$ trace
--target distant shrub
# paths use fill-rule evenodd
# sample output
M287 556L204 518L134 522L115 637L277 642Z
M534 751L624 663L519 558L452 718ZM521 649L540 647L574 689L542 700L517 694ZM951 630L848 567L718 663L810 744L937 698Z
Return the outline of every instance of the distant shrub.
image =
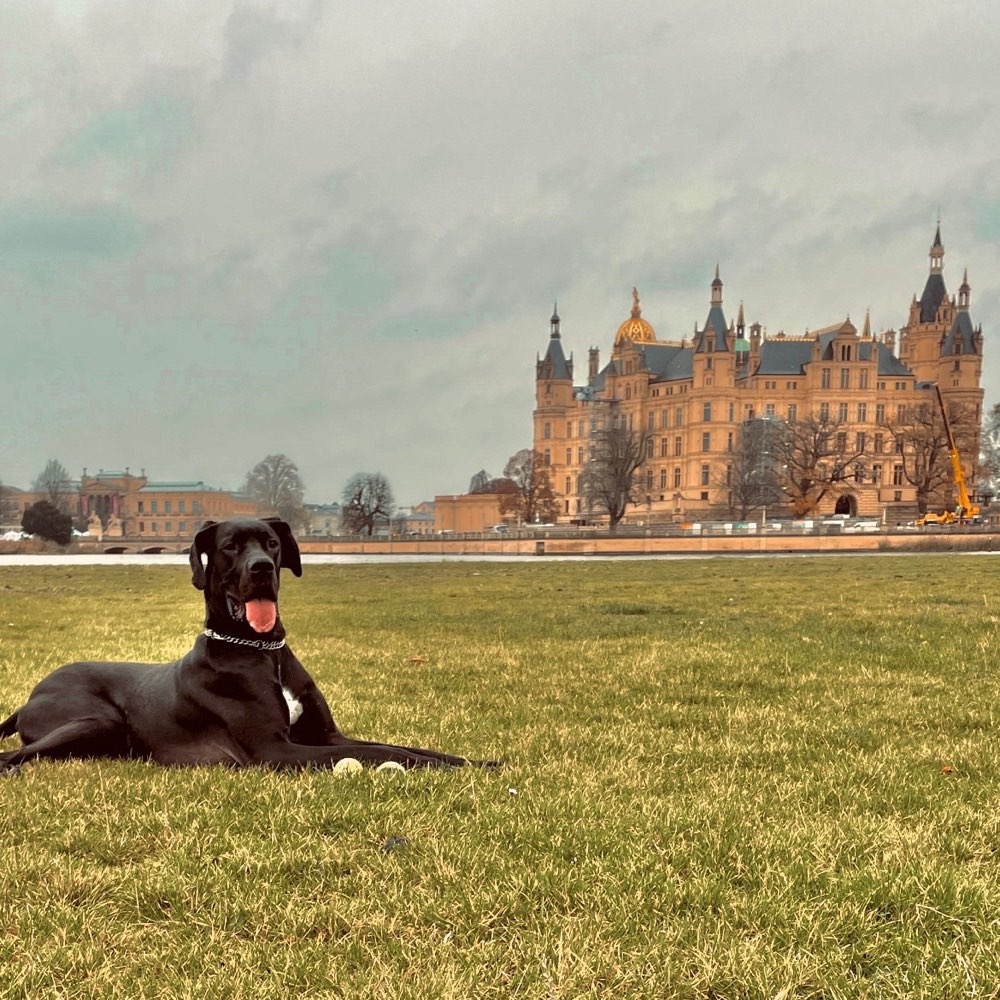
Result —
M25 510L22 519L22 527L25 532L57 543L64 546L70 543L72 535L72 520L70 516L62 512L50 502L44 500L37 502Z

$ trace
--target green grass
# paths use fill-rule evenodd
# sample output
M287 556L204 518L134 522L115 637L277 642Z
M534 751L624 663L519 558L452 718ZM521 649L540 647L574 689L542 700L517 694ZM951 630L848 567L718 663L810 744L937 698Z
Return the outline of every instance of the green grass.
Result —
M0 782L0 997L384 998L575 997L994 997L1000 984L1000 781L996 742L998 594L993 556L924 555L835 558L308 567L302 581L285 580L283 610L292 646L322 687L345 731L508 761L502 771L412 772L405 776L161 768L140 762L39 762ZM42 674L75 657L167 661L184 653L201 621L199 599L181 568L5 568L0 579L0 714L16 709Z

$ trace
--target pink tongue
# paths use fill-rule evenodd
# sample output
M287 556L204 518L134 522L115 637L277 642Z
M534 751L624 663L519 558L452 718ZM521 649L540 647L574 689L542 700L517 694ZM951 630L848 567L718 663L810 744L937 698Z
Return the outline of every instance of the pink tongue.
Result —
M245 607L247 620L253 629L259 633L271 631L275 626L277 610L275 601L263 599L255 599L246 602Z

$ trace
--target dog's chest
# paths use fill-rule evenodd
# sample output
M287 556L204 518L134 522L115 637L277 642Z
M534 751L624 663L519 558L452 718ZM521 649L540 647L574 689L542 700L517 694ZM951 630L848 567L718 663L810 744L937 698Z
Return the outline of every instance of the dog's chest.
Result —
M290 724L293 726L303 713L303 707L301 703L287 687L282 686L282 693L288 708Z

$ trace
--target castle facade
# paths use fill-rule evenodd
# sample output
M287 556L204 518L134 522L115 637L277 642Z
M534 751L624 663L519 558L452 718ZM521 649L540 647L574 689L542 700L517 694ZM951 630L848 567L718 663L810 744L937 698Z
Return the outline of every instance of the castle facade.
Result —
M930 249L930 270L921 296L914 296L903 327L874 333L867 314L860 332L849 319L802 335L768 335L759 322L746 326L742 302L734 320L725 317L722 281L716 269L705 323L687 340L661 340L642 314L638 292L633 289L632 314L617 328L608 362L601 365L599 348L590 348L585 382L576 382L573 358L564 352L558 312L553 313L547 350L536 359L536 402L533 419L534 448L545 457L562 521L601 521L601 512L591 509L580 480L594 452L595 434L612 423L646 433L645 458L637 473L637 502L626 511L625 524L733 517L732 475L742 431L750 421L797 422L813 415L835 427L847 449L857 456L843 482L825 496L814 513L878 517L891 524L916 514L916 489L907 479L898 443L888 426L928 400L927 385L937 383L950 410L965 413L967 447L961 457L970 492L974 487L983 402L982 377L983 335L970 318L970 289L966 273L956 295L948 296L943 274L944 251L939 224ZM777 516L792 510L771 507L767 514ZM941 495L935 502L952 503L952 495Z

